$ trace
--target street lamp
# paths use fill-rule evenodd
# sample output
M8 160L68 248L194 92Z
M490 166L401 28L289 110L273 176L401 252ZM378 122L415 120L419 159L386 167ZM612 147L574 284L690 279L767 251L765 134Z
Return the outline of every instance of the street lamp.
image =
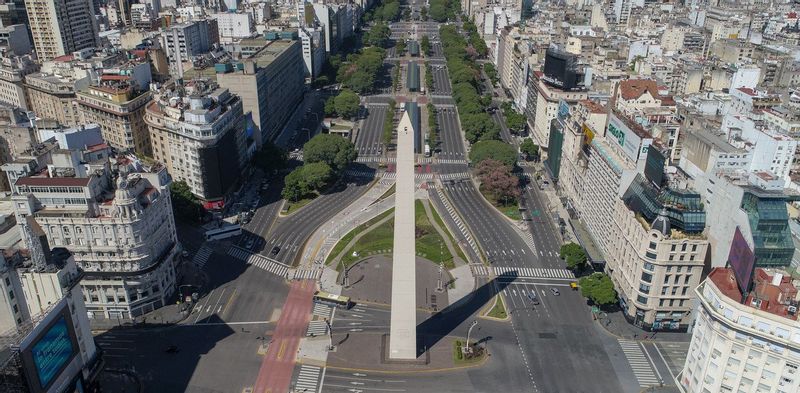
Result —
M469 345L469 340L471 333L472 328L477 325L477 320L474 320L471 324L469 329L468 332L467 339L465 343L465 345L462 350L462 352L466 354L471 352L471 348Z

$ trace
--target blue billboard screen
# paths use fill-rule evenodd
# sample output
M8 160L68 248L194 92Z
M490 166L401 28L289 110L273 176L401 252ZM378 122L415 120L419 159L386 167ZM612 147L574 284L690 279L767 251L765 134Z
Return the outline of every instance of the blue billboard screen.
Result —
M61 316L38 341L33 347L31 351L34 362L41 387L45 388L61 371L72 358L75 351L65 317Z

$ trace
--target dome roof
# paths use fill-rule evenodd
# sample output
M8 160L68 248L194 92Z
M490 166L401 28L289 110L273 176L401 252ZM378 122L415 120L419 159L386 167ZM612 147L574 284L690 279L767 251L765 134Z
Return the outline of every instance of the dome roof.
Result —
M652 229L661 232L665 236L669 236L671 229L671 223L669 218L667 214L666 208L662 208L657 217L656 217L651 225Z

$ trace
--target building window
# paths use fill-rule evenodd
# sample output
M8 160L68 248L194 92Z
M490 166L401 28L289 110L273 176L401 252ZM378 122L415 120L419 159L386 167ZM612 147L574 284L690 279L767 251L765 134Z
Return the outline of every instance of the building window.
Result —
M682 271L682 266L677 266L677 268L676 272L679 273Z
M649 251L646 252L646 257L652 259L656 259L657 257L658 256L654 253Z
M643 265L644 270L652 271L654 270L654 266L653 264L649 262L645 262Z
M687 274L684 278L684 284L688 284L690 280L691 275L689 274Z
M666 287L662 287L661 295L666 295L669 287L665 286Z
M638 295L637 298L637 302L640 302L638 303L647 305L648 298L641 295Z
M639 291L645 294L649 294L650 289L650 285L644 284L640 284Z
M647 273L643 272L641 276L641 280L646 282L649 283L652 281L652 274Z
M656 249L657 244L654 242L649 242L649 249L654 250Z
M668 284L670 279L671 275L665 275L664 280L664 284Z

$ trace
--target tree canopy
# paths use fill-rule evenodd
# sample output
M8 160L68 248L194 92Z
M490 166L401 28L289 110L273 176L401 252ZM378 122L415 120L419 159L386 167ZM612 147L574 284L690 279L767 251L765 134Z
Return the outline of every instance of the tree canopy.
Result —
M428 54L431 48L430 40L428 36L427 35L423 35L420 41L420 47L422 51L424 54Z
M517 154L514 148L510 145L501 141L495 140L487 140L485 141L479 141L472 146L470 153L470 158L474 165L479 166L482 161L489 159L498 161L512 169L516 163Z
M348 88L358 93L363 94L370 92L373 88L378 74L382 68L385 55L385 50L378 47L370 47L364 49L359 53L348 55L346 59L339 65L336 80L342 83L345 88Z
M181 220L192 223L199 223L205 211L196 196L192 193L190 188L186 182L182 181L175 181L170 185L172 206L175 217Z
M337 172L341 172L348 165L357 158L357 153L352 142L338 135L326 134L319 134L315 136L304 145L304 157L306 164L320 162L325 163Z
M559 255L561 259L566 260L567 268L573 270L584 268L588 258L585 250L579 245L573 242L561 246Z
M357 115L360 108L360 98L356 93L348 89L343 89L334 99L334 107L337 114L344 118L350 119Z
M583 296L589 299L594 303L601 306L615 303L617 299L617 294L614 288L613 282L609 276L603 273L597 272L589 276L583 277L579 280L579 285Z
M287 153L282 149L273 143L271 142L266 142L258 152L253 156L253 164L266 173L269 173L283 169L285 167L288 157Z
M519 179L511 173L511 167L499 161L491 159L485 159L478 164L477 171L477 175L481 183L481 189L492 199L496 202L501 202L505 205L517 200L520 194L519 185Z
M386 23L378 22L373 25L368 32L365 32L364 40L367 44L383 48L387 47L389 42L389 38L391 34L389 27Z
M534 143L531 138L527 138L521 143L520 148L521 152L525 155L527 160L531 160L538 161L540 153L539 150L539 146Z
M327 185L332 178L332 170L329 165L323 162L317 162L315 163L307 163L297 168L287 175L284 180L284 188L282 191L282 197L291 201L296 201L313 193L318 192Z

